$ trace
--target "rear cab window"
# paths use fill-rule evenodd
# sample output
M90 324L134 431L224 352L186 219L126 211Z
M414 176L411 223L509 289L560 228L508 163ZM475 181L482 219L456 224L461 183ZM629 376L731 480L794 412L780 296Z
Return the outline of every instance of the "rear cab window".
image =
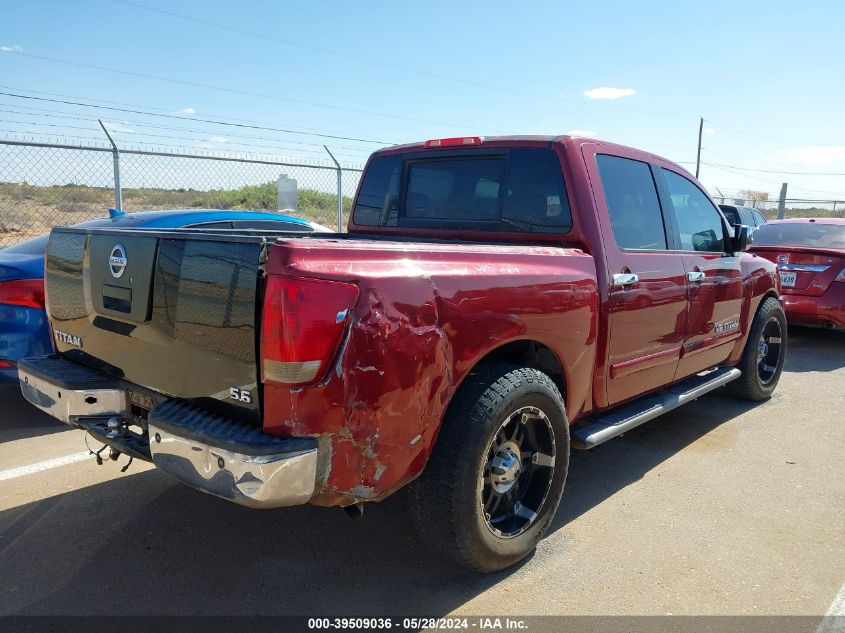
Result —
M370 164L364 176L353 212L353 222L360 226L406 227L432 229L556 233L565 233L571 229L572 220L560 163L554 150L546 148L486 148L478 150L413 152L404 154L377 156Z

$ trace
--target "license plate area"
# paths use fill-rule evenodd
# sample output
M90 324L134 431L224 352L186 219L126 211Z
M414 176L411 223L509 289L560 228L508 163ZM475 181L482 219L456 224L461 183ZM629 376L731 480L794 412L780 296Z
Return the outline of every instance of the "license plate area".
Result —
M796 285L797 273L793 272L780 272L780 279L782 287L793 287Z
M138 426L146 432L147 426L147 421L149 412L165 399L159 394L138 388L134 386L127 391L128 407L127 424Z

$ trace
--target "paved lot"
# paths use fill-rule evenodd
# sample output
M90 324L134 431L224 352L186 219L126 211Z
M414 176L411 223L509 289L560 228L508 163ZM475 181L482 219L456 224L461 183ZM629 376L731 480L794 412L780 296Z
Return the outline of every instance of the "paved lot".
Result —
M98 468L90 458L36 472L17 469L84 451L83 433L67 429L34 411L9 388L0 394L0 614L253 614L257 613L442 615L447 614L762 614L823 615L831 607L845 577L845 334L796 330L780 389L772 400L756 407L714 394L594 450L574 455L567 489L553 529L532 558L515 570L480 579L443 563L415 541L402 493L366 511L363 521L352 522L339 510L305 507L276 511L249 511L183 487L145 465L137 463L124 475L114 463Z

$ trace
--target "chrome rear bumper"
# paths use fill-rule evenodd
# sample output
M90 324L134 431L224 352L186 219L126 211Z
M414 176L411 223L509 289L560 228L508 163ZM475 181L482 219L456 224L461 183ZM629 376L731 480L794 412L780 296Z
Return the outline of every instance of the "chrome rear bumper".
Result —
M303 449L290 452L253 455L236 452L179 436L151 424L149 424L150 449L154 465L188 485L219 497L253 508L273 508L307 503L314 493L317 467L317 448Z
M88 430L92 437L122 452L142 458L147 448L156 467L199 490L251 508L273 508L307 503L315 492L318 460L317 440L313 438L280 438L263 434L260 429L197 409L182 401L166 400L149 411L146 435L134 435L134 447L122 446L120 433L104 437L104 419L117 417L123 419L127 413L127 391L132 385L62 358L38 357L22 360L19 365L19 380L23 396L36 407L67 424ZM124 426L121 432L130 435Z

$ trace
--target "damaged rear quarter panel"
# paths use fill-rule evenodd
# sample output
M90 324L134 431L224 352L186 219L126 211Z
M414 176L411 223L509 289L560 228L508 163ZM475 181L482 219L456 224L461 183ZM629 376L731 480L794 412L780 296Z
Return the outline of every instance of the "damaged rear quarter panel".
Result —
M541 246L402 243L352 239L310 240L283 241L271 247L267 273L355 282L361 289L349 330L331 372L317 385L294 389L274 384L265 385L264 426L267 433L292 436L316 435L320 442L320 493L313 502L332 506L382 498L419 475L428 460L447 406L464 377L488 353L506 343L522 339L536 340L552 349L566 370L567 407L571 420L586 408L595 355L597 292L593 259L579 250Z

